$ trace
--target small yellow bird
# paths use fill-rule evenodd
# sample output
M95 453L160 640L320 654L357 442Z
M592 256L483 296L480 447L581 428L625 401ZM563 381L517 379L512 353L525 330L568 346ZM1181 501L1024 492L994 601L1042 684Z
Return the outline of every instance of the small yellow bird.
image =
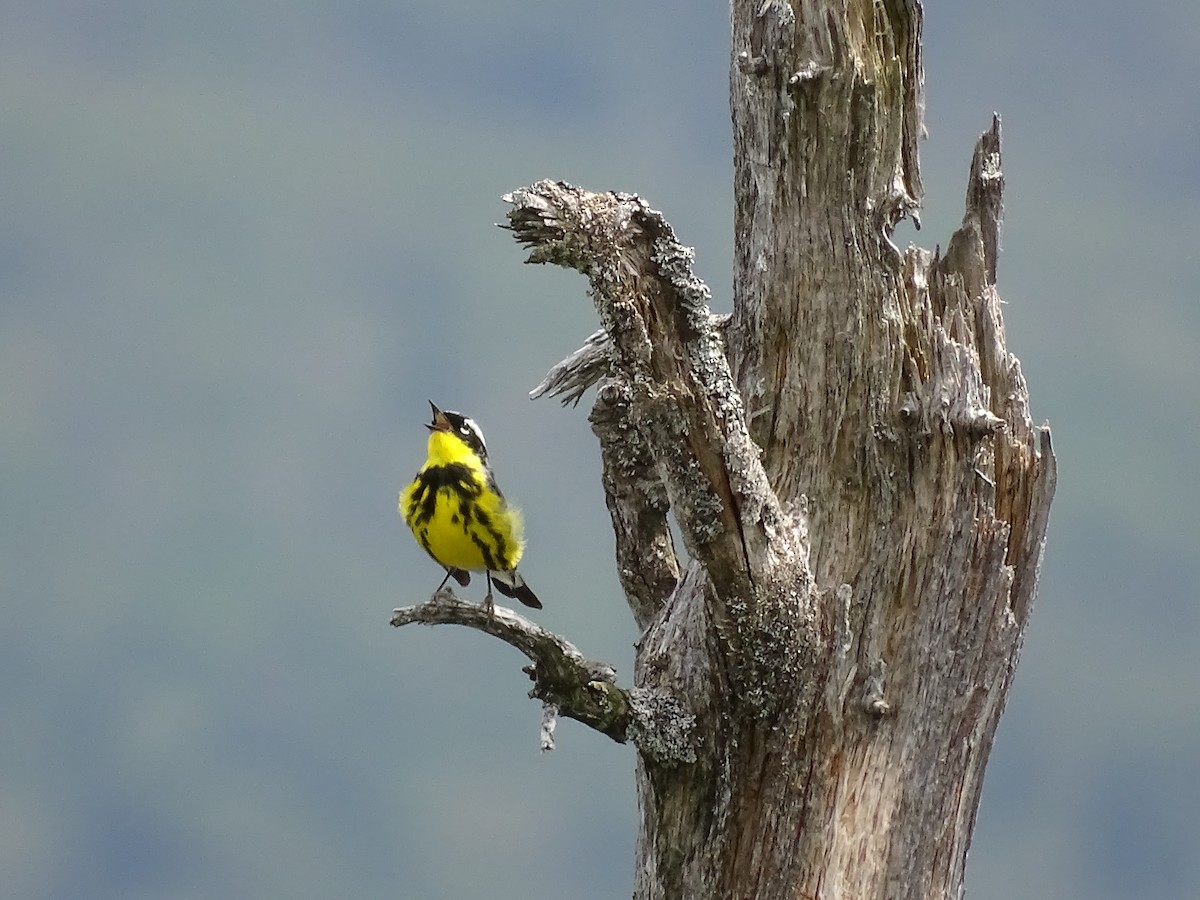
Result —
M425 426L430 430L427 459L411 483L399 495L399 511L417 541L434 560L448 571L437 591L452 577L463 587L470 583L470 572L484 571L488 586L484 604L490 612L493 608L492 587L530 607L541 609L541 603L516 570L524 550L523 523L520 511L508 504L497 485L488 463L487 448L481 431L472 419L453 411L443 412L430 400L434 421Z

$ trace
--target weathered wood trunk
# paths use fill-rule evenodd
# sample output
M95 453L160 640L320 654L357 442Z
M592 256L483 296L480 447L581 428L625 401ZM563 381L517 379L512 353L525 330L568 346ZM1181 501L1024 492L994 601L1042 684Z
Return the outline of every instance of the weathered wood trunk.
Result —
M690 258L662 216L636 197L543 182L510 195L509 227L531 250L530 261L573 267L587 275L603 330L554 370L541 390L574 398L601 380L590 422L600 441L621 582L641 634L632 689L620 689L610 668L585 660L570 644L504 609L492 616L447 597L398 612L392 622L455 622L491 632L524 651L549 723L560 712L637 748L641 825L634 881L637 900L958 898L986 763L1033 600L1056 475L1048 428L1033 428L1018 360L1007 352L995 283L1002 186L999 120L980 138L970 169L965 216L942 256L892 246L892 230L921 200L916 146L922 129L921 9L916 0L733 0L731 86L735 147L735 297L731 316L712 316ZM673 514L689 553L677 558L667 517Z
M638 781L642 815L636 898L938 898L959 896L987 758L1017 659L1035 588L1055 475L1048 430L1032 428L1020 365L1007 351L995 286L1001 187L999 122L980 139L971 169L964 220L942 260L916 248L900 254L890 242L892 227L921 200L916 148L923 122L919 4L734 0L731 87L735 140L735 297L727 338L745 417L778 503L796 516L794 537L804 551L775 577L793 582L781 598L776 580L753 583L747 616L732 618L695 563L639 644L636 684L678 694L697 716L698 763L687 766L640 757Z

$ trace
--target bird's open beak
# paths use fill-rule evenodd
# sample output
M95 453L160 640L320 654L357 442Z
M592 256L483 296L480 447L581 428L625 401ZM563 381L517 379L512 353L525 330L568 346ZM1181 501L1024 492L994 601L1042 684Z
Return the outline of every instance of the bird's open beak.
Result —
M433 416L433 422L425 426L431 431L450 431L450 423L441 410L431 401L429 401Z

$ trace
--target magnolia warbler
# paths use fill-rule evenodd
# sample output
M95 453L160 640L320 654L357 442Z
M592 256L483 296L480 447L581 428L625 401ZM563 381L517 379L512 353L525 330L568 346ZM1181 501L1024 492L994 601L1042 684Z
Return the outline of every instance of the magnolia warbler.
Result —
M411 483L400 493L398 510L419 544L448 573L436 590L440 591L452 576L462 587L470 583L470 572L485 572L488 588L484 603L489 612L493 609L492 584L504 595L518 600L527 606L539 609L543 606L516 569L524 550L523 523L520 511L507 503L497 485L488 462L487 449L482 432L473 420L452 410L444 412L430 401L434 421L425 426L430 430L427 459Z

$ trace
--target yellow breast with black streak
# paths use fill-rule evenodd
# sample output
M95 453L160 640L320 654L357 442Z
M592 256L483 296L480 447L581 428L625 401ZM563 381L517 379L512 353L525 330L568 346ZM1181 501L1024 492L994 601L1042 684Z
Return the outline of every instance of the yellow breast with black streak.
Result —
M444 566L472 571L510 571L516 568L524 549L522 520L519 511L508 505L483 461L466 443L451 433L435 431L429 435L428 460L400 496L400 512L416 538L433 559Z

